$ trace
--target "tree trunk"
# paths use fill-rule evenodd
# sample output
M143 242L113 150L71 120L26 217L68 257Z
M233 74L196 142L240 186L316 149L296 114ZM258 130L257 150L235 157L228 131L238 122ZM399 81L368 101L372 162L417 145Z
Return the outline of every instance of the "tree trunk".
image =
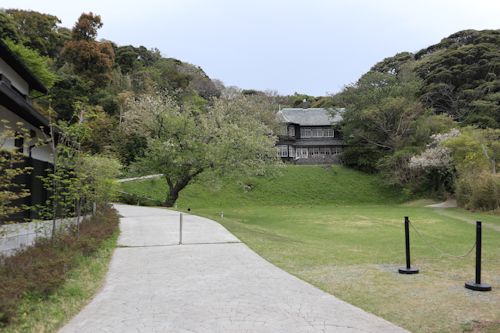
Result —
M173 207L175 203L179 196L180 191L186 187L193 178L194 177L190 175L186 175L178 181L175 185L169 180L167 182L169 186L169 193L167 194L167 198L165 202L165 206L168 207Z
M169 194L168 192L167 198L165 202L165 206L168 207L173 207L175 203L178 198L180 190L175 190L175 187L174 189L170 189Z
M173 207L175 203L179 196L180 191L186 187L189 183L192 180L204 170L203 168L200 168L193 172L194 173L184 175L183 177L174 184L171 178L166 177L166 179L169 189L165 203L165 207Z

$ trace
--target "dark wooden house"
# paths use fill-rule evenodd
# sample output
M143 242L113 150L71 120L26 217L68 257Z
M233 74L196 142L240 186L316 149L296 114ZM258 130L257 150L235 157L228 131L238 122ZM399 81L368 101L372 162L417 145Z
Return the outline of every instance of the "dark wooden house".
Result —
M321 108L285 108L278 111L278 116L284 127L282 135L279 136L279 140L277 146L279 156L285 161L301 164L332 164L341 163L339 158L345 145L336 126L342 119L343 109L339 109L333 110Z

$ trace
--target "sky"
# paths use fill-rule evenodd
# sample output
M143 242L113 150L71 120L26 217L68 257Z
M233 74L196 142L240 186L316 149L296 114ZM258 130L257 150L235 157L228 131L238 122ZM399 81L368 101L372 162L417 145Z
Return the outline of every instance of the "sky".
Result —
M119 1L103 0L56 1L50 0L0 0L0 8L12 8L29 9L58 16L65 27L72 27L81 13L90 11L101 15L104 25L97 38L111 40L120 45L143 45L149 48L158 48L163 56L176 58L199 66L212 78L221 80L227 86L236 86L246 89L272 90L282 94L304 93L317 96L338 92L346 85L354 82L373 65L384 58L403 51L415 52L435 43L455 32L466 29L500 29L500 0L266 0L123 0Z

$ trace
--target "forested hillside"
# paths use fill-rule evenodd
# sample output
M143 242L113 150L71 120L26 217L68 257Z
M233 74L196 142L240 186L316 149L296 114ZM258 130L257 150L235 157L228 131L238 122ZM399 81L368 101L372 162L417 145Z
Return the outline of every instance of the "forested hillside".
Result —
M156 49L148 49L144 46L118 45L112 41L98 39L99 29L104 25L101 17L93 13L82 13L71 29L60 26L60 21L56 16L30 11L10 9L0 12L0 36L8 46L40 79L50 89L47 95L34 94L31 98L32 104L51 120L51 126L61 134L54 138L66 143L53 146L70 148L71 152L63 154L57 161L68 161L68 166L56 168L70 172L74 169L77 155L100 156L121 162L124 172L137 174L162 173L169 189L167 205L172 206L181 190L201 174L219 175L238 172L243 173L264 172L265 166L278 161L274 145L277 122L275 115L279 96L273 93L224 86L220 81L210 79L200 67L172 58L165 57Z
M388 184L404 187L410 193L444 195L448 193L455 193L461 204L472 208L495 209L499 207L500 197L500 182L496 172L500 153L500 30L466 30L454 34L438 43L414 54L406 52L387 58L376 64L355 83L347 86L340 93L317 101L316 105L345 107L343 130L346 141L349 145L344 154L344 162L349 166L369 172L379 172L383 174Z
M130 170L135 169L152 173L159 169L139 163L159 157L148 133L153 123L159 131L167 131L166 136L157 138L163 147L175 141L177 146L168 155L181 148L186 153L169 162L170 170L191 170L188 175L179 176L180 184L199 170L213 169L226 164L214 160L213 156L229 156L229 151L222 151L223 143L219 141L217 153L204 149L190 139L205 133L205 140L215 145L209 133L220 129L221 122L211 112L219 113L225 123L234 122L253 134L250 124L264 133L274 133L277 125L273 115L278 106L305 107L344 107L343 135L348 146L343 155L345 165L367 172L381 173L388 185L400 187L412 195L433 195L442 197L454 193L462 205L470 208L497 209L500 204L500 182L497 172L500 149L500 30L467 30L455 33L436 44L414 53L402 52L378 62L356 82L345 87L340 93L330 96L310 96L299 93L289 96L281 96L276 93L224 86L222 82L210 79L201 68L163 55L156 49L148 49L144 46L118 45L112 41L97 39L103 22L100 16L92 13L83 13L71 28L61 27L57 16L30 11L8 9L0 13L0 36L50 90L47 96L32 96L35 106L55 120L68 125L83 151L93 154L104 154L116 157ZM176 121L169 121L170 129L156 119L146 126L147 116L140 127L137 123L137 109L150 110L162 100L167 102L163 112ZM265 142L254 136L253 141L241 142L250 151L264 147L268 154L272 138ZM234 138L244 139L236 131L232 130ZM184 126L182 122L190 122L191 127ZM153 111L148 117L157 117Z
M0 36L9 46L50 89L48 96L34 99L38 108L47 113L49 107L54 110L58 120L63 120L70 123L83 122L87 123L87 133L83 145L92 152L105 152L111 150L124 158L126 163L135 157L134 153L141 149L141 140L114 130L121 119L127 99L133 96L157 90L163 90L181 100L189 100L201 103L211 98L220 96L221 90L204 72L201 68L176 59L163 57L157 49L148 49L144 46L118 45L111 41L97 39L99 30L103 24L100 16L92 13L83 14L71 29L59 26L60 21L56 16L30 11L10 9L0 12Z

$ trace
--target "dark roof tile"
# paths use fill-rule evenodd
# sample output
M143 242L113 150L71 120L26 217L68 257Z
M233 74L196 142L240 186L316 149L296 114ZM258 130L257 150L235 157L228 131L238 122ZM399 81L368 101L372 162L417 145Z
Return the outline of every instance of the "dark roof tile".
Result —
M334 109L316 108L309 108L305 109L299 108L285 108L278 111L278 116L281 121L287 123L291 123L298 124L304 126L328 126L341 121L344 110L343 108Z

